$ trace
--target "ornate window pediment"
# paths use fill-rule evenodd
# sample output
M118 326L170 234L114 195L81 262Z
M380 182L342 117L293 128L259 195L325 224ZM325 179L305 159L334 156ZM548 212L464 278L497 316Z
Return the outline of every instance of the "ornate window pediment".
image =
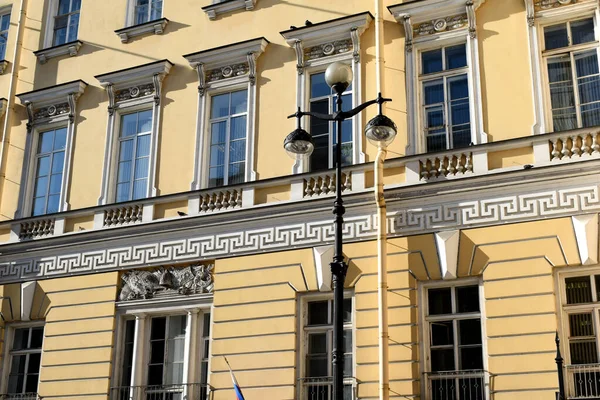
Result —
M41 214L55 212L66 211L68 207L66 196L69 185L70 170L73 148L73 139L75 132L75 121L77 100L84 92L88 84L81 80L62 84L17 95L22 103L26 108L28 117L28 134L26 142L25 157L22 172L22 182L19 198L19 209L16 214L16 218ZM45 193L44 206L39 208L33 204L33 191L34 181L42 178L34 176L36 172L36 162L46 162L50 161L55 171L60 171L60 175L53 176L54 179L61 179L60 192L56 193L48 189ZM40 138L44 134L49 137L56 134L62 138L59 147L48 150ZM62 163L52 158L52 154L65 158ZM36 199L40 203L42 200Z
M193 265L185 267L175 267L161 268L149 270L134 270L124 273L121 278L123 282L118 298L119 301L126 301L155 298L164 298L176 296L199 294L208 293L212 293L214 285L212 274L213 265Z
M157 138L160 127L159 122L162 83L174 64L167 60L161 60L156 62L96 76L101 85L107 90L109 104L108 109L109 118L101 195L99 199L99 204L106 204L111 202L141 199L155 196L157 192L156 183ZM120 131L125 128L126 118L130 118L133 113L137 113L138 123L140 130L135 132L136 137L144 136L144 141L149 139L149 145L136 151L136 157L149 157L148 171L134 171L139 176L143 176L146 181L146 187L135 192L125 188L118 189L115 178L119 168L114 159L113 154L119 150L117 145L128 137L132 140L133 136L124 137ZM128 186L132 187L131 181ZM127 135L134 133L130 131Z
M254 169L254 150L257 71L256 64L257 59L265 50L270 42L263 37L198 52L183 56L196 71L198 76L198 121L196 137L194 180L191 184L192 191L210 186L220 186L254 180L256 176ZM210 160L210 126L224 121L217 122L211 116L212 101L224 100L218 96L231 96L232 104L238 99L237 103L239 107L235 107L240 121L245 120L245 148L239 152L244 155L239 157L235 160L237 167L232 164L226 165L219 171ZM218 117L232 118L230 113ZM209 175L212 167L213 174L212 179ZM229 89L229 93L222 93ZM231 147L226 144L225 148Z
M487 142L487 136L483 129L483 112L481 104L481 95L476 18L476 10L486 0L424 0L422 1L404 3L387 7L397 21L403 26L405 34L407 104L408 124L408 142L406 154L414 154L462 147L471 143L480 144ZM456 104L456 99L433 99L429 101L442 104L441 108L427 104L425 93L431 93L432 88L445 87L460 85L460 102L464 103L461 109L450 107L450 100ZM446 63L451 54L456 61L452 64ZM439 121L437 125L432 127L432 121ZM426 60L431 62L428 67Z
M257 0L213 0L213 4L201 8L206 13L210 20L214 20L220 15L230 12L243 9L248 10L248 11L253 10L256 4Z

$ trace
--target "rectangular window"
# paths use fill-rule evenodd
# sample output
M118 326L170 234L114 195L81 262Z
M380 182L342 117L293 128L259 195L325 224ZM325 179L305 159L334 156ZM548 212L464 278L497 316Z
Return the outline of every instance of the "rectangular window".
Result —
M310 132L314 141L314 150L310 158L310 170L315 171L333 168L335 161L335 148L337 137L336 131L337 127L336 123L311 118L310 125ZM333 113L336 109L337 96L327 84L325 80L325 72L310 75L310 111L325 114ZM353 161L352 150L352 138L353 120L347 120L342 123L342 165L351 165ZM342 108L345 112L351 110L353 106L352 95L352 87L350 85L342 95Z
M245 179L246 143L248 100L248 90L237 91L211 96L210 128L209 182L208 187L214 187L243 183Z
M563 320L563 325L566 331L567 337L568 358L570 361L566 367L567 393L569 398L600 398L600 368L599 337L598 333L600 328L600 292L600 274L588 274L584 275L567 277L564 279Z
M320 300L307 302L306 320L304 326L305 358L303 376L303 384L301 388L304 392L301 398L306 399L330 399L332 395L332 372L333 328L333 300ZM354 359L353 350L353 324L352 299L344 299L343 325L344 333L343 349L344 355L343 371L344 375L344 398L352 399L353 389L353 363Z
M422 122L425 134L427 152L466 147L471 143L471 123L469 91L467 69L466 44L441 48L421 53L421 71L420 78L422 89Z
M545 49L544 55L547 64L548 80L553 127L555 131L559 131L600 125L600 76L593 18L587 18L582 20L572 21L545 27L544 34Z
M59 0L57 13L54 19L54 23L53 46L61 45L67 43L77 40L81 0Z
M163 0L135 0L135 9L134 13L135 17L135 24L141 24L162 18L162 10Z
M30 327L28 328L18 328L14 330L14 334L12 346L10 353L10 369L8 379L7 393L9 398L17 397L20 398L36 398L33 394L37 393L44 328L42 327ZM22 396L25 394L31 394L28 396Z
M35 216L58 212L60 207L60 198L65 157L65 149L67 128L61 128L40 133L39 137L35 162L35 178L33 190L33 205L32 215Z
M118 400L125 400L133 398L142 398L154 400L183 400L188 397L203 400L208 399L208 366L210 338L210 313L204 313L199 316L202 322L201 331L196 330L201 326L192 326L191 332L187 332L188 322L188 315L176 315L150 316L145 319L147 328L140 332L138 339L145 343L146 357L134 353L136 336L136 321L132 319L124 320L124 333L122 338L120 379L120 386L113 388L111 398ZM134 382L132 374L133 363L141 358L145 359L143 382ZM185 343L187 335L199 335L198 349L197 354L186 354ZM198 379L190 381L184 376L185 364L189 362L198 363Z
M146 110L128 114L122 115L120 129L117 179L116 196L116 202L120 202L144 198L147 196L151 137L152 121L152 110Z
M428 357L429 370L427 374L427 387L432 400L453 399L485 399L485 375L483 369L482 327L481 323L479 289L478 285L435 288L427 289L427 300L426 321L429 334L428 343Z
M0 15L0 60L4 60L6 56L6 49L8 37L8 33L10 25L10 21L11 13Z

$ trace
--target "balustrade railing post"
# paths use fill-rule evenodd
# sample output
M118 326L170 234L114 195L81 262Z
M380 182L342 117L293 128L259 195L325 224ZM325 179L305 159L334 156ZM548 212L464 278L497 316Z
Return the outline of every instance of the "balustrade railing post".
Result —
M560 348L560 339L557 330L555 339L556 347L557 351L555 361L557 365L558 378L559 382L559 391L557 394L557 400L566 400L564 386L564 372L563 365L564 361L561 355Z

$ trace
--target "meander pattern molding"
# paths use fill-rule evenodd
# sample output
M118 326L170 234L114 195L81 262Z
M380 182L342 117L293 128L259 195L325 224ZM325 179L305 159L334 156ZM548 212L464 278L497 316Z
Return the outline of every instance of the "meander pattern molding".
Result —
M129 246L78 252L47 257L21 258L0 261L0 282L5 282L122 269L127 269L182 262L218 258L224 256L247 254L262 251L274 251L300 247L317 246L334 240L334 231L331 219L281 226L244 230L237 232L176 238L170 241L161 240ZM395 236L443 230L521 221L549 217L570 216L575 213L600 211L599 185L594 185L518 195L514 195L396 210L388 213L390 235ZM349 241L373 238L377 232L376 215L363 215L346 218L344 229L344 240Z

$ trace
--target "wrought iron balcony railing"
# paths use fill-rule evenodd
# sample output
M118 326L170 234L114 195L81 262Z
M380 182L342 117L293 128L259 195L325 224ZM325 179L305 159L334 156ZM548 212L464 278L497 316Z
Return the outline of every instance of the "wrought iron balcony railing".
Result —
M158 385L138 386L124 386L111 388L110 393L110 400L207 400L211 399L211 393L210 386L206 384L196 383L190 383L188 384Z
M299 395L298 399L305 400L329 400L333 399L333 377L311 377L309 378L302 378L298 379L299 383L298 387L299 391ZM358 381L354 378L344 378L344 400L356 400L358 392Z
M582 364L578 365L570 365L566 366L566 395L567 399L596 399L600 398L600 364Z
M0 400L41 400L42 398L39 394L34 392L29 392L31 393L16 393L4 394L0 395Z
M458 371L428 372L424 374L426 379L427 389L426 400L490 400L490 392L489 387L490 375L487 371L481 370L462 370Z

